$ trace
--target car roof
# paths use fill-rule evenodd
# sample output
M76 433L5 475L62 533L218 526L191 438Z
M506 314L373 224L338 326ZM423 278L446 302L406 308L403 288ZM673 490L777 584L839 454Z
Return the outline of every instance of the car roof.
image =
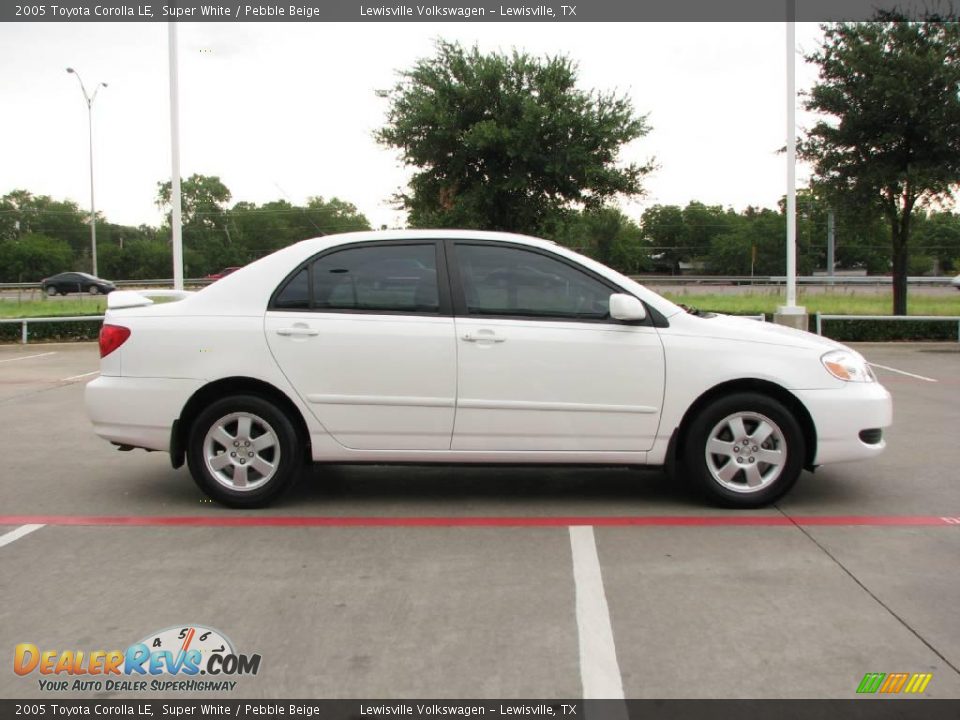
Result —
M538 247L557 247L555 242L535 237L505 232L474 230L450 229L411 229L407 230L390 230L362 231L323 236L307 239L295 244L299 246L311 247L318 250L328 246L345 244L391 240L433 240L437 239L468 240L487 240L527 244Z

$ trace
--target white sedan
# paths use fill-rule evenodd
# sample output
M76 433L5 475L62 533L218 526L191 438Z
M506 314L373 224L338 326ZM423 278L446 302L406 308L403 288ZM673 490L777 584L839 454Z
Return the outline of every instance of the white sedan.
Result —
M464 463L642 465L676 467L714 502L733 507L756 507L772 502L789 490L805 467L879 456L892 418L891 399L859 353L828 339L755 320L688 312L619 273L554 243L511 234L435 230L354 233L306 240L272 254L179 301L156 304L132 292L112 292L100 339L101 375L86 388L86 409L98 434L121 448L169 451L175 468L186 462L196 483L212 498L232 507L262 506L278 497L296 478L304 463Z

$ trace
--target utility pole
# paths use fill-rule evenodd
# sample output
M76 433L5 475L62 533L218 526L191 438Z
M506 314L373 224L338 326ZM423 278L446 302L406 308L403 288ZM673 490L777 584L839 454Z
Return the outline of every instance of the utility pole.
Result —
M827 219L827 273L832 282L835 272L835 218L833 209L829 207Z
M92 124L92 107L100 87L106 88L107 84L102 82L98 83L94 90L92 95L88 95L79 73L71 67L67 67L65 72L75 75L79 82L88 111L89 160L90 184L90 220L92 267L92 275L98 276L96 236L96 217L94 191L94 166Z

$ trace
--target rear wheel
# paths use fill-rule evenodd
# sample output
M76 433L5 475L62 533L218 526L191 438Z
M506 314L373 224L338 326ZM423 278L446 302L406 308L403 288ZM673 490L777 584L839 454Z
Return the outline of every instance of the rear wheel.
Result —
M713 502L730 507L750 508L764 506L783 496L796 482L802 470L805 448L802 430L790 411L779 402L767 396L753 393L739 393L713 402L698 414L689 429L684 450L684 469L700 490Z
M303 455L296 430L288 417L269 401L254 395L236 395L216 401L198 416L191 427L188 441L187 460L192 476L199 487L212 498L229 507L259 507L269 504L292 485L300 471Z

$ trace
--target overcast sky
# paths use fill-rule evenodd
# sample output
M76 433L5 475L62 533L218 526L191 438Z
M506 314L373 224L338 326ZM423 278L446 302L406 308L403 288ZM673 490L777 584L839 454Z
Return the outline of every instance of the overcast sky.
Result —
M353 203L376 225L403 226L405 216L390 205L390 197L409 177L395 153L376 145L371 133L385 121L386 102L374 94L396 82L396 72L431 54L437 37L492 51L519 48L534 54L567 54L579 64L581 87L628 93L638 113L647 114L652 132L624 148L623 162L656 158L659 168L646 180L647 196L622 206L636 220L648 205L699 201L742 209L750 204L773 207L786 190L785 157L775 152L786 143L786 31L784 23L713 24L563 23L304 23L180 24L181 173L219 175L237 200L261 202L282 198L301 204L311 195L336 196ZM160 214L154 204L157 181L170 179L167 23L51 23L43 24L0 24L0 195L18 188L90 205L86 108L76 79L64 71L68 65L78 70L88 88L106 81L94 105L95 180L97 207L111 222L159 224ZM797 24L798 53L814 50L821 35L815 24ZM816 69L797 57L797 88L803 91L816 80ZM809 127L813 118L798 110L798 127Z

